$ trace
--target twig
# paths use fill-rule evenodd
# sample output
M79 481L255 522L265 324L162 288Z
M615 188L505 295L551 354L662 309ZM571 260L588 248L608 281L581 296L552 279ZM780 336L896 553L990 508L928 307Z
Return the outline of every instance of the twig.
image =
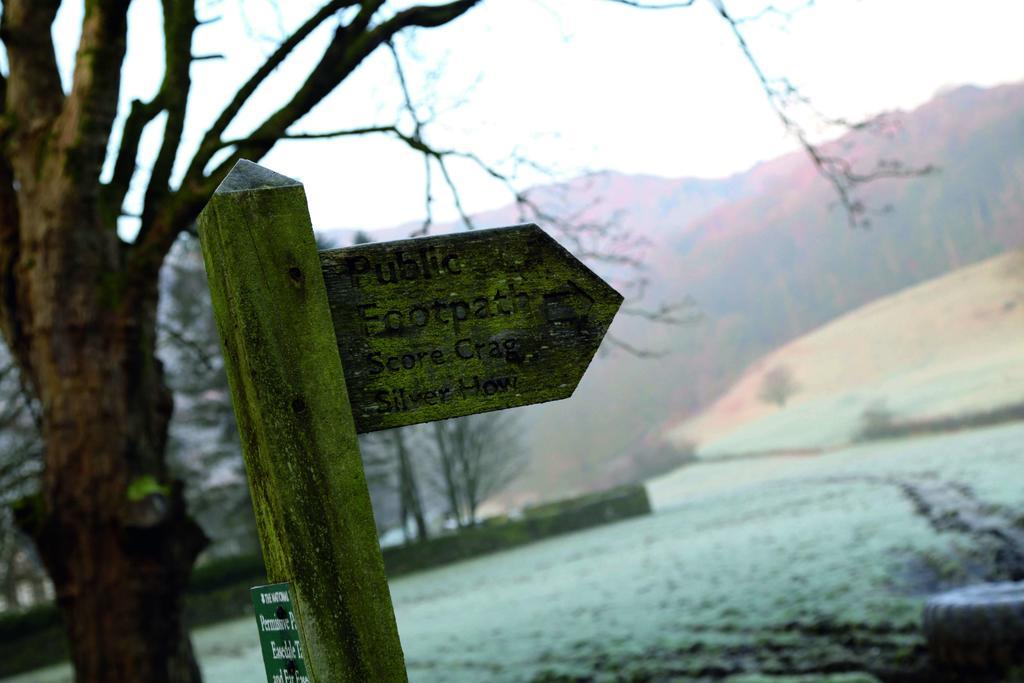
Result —
M654 323L673 325L686 325L693 324L705 319L704 313L699 310L692 298L688 297L682 301L674 304L661 304L658 308L651 310L633 307L619 309L622 314L642 318ZM681 317L676 314L681 311L690 311L688 315Z
M695 0L686 0L677 2L659 3L655 3L645 2L641 0L610 0L608 1L636 8L657 10L685 8L690 7L694 4Z
M187 337L180 331L165 322L158 323L158 329L179 344L191 350L203 365L207 371L213 371L216 369L211 356L198 342Z
M833 188L847 216L850 227L869 227L870 221L866 216L869 212L867 206L854 194L858 186L879 179L917 177L929 174L936 170L935 166L911 167L903 164L881 163L870 173L855 173L849 160L827 154L817 145L810 141L806 131L787 111L787 103L795 99L806 104L807 100L787 79L769 79L756 58L740 28L740 21L733 17L726 8L723 0L712 0L720 16L729 26L746 60L753 70L773 109L787 131L794 136L820 173ZM830 123L842 125L851 130L857 130L869 127L878 117L863 122L852 124L841 119L826 120ZM777 87L772 83L780 83L782 87ZM755 15L744 20L752 20Z
M419 118L416 108L413 103L401 60L393 40L389 40L386 44L392 56L399 85L403 98L403 105L414 124L413 139L423 143L422 135L425 123ZM414 235L426 235L433 224L433 194L432 190L433 178L432 155L425 151L422 151L425 175L425 218L420 228ZM457 205L460 205L457 192L453 190ZM449 183L450 189L453 185Z
M649 359L662 358L668 355L669 352L664 350L658 350L642 349L625 342L611 333L607 333L604 338L604 341L638 358L645 359Z

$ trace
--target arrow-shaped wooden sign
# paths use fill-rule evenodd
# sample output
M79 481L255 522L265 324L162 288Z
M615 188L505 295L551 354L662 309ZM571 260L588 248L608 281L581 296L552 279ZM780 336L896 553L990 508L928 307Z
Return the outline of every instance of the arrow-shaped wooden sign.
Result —
M237 424L270 585L253 589L269 682L305 675L316 681L406 681L403 656L392 609L356 434L365 432L568 397L577 386L623 298L534 224L317 252L302 184L242 159L226 177L197 221Z
M356 429L365 432L565 398L573 393L621 303L623 297L534 224L358 246L319 253Z

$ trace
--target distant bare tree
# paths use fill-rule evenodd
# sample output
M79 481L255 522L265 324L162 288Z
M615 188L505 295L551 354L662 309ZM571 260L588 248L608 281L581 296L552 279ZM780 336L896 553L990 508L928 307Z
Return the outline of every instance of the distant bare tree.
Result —
M415 524L416 534L416 540L422 541L427 539L429 535L419 483L410 455L407 445L405 430L400 429L390 430L391 440L393 444L398 473L400 512L403 530L407 529L410 521Z
M418 433L423 431L419 425L365 434L360 437L361 449L379 534L398 524L402 528L406 541L410 539L409 527L414 529L413 539L420 541L429 538L426 503L422 493L420 469L413 461L418 441Z
M759 392L759 396L763 401L775 404L782 407L792 395L796 393L798 386L790 369L786 366L776 366L764 374Z
M362 456L362 467L366 472L379 536L399 525L406 540L426 541L430 537L430 529L427 522L432 502L424 495L423 484L424 459L418 457L424 450L426 430L420 425L363 434L359 435L359 450Z
M16 530L11 509L7 507L38 487L38 478L42 468L42 443L35 421L36 407L23 391L18 370L4 345L0 343L0 594L9 610L19 604L16 590L19 579L24 577L25 558L35 558L28 536ZM34 577L38 583L45 579L43 568L36 562L38 576Z
M509 412L492 412L433 423L434 451L432 482L446 500L450 516L462 527L475 525L480 504L509 485L522 471L526 464L526 454L520 436L518 420Z
M221 556L255 551L258 546L257 534L227 381L208 292L205 270L198 239L186 232L175 244L161 273L161 297L157 319L158 355L165 366L167 384L173 393L175 409L169 428L167 451L171 471L184 482L189 512L198 520L213 543L206 551L208 556Z

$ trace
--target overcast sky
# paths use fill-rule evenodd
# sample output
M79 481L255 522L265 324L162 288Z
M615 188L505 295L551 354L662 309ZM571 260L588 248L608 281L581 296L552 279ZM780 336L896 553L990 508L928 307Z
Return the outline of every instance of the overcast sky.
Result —
M452 24L399 42L416 98L439 112L426 134L436 147L471 150L498 163L516 150L568 177L600 168L673 177L728 175L792 149L728 30L707 1L674 11L640 11L598 0L489 0ZM882 110L918 106L941 89L967 82L984 86L1024 79L1020 32L1024 22L1024 2L1016 0L821 0L789 21L766 19L748 27L748 38L770 75L792 78L827 114L852 118ZM305 182L316 228L383 227L423 218L423 160L389 139L351 139L282 143L261 163ZM193 142L234 90L273 47L273 39L303 20L318 4L304 0L281 2L277 12L268 0L206 2L203 18L223 14L222 21L197 30L195 54L222 53L227 59L196 62L187 136ZM382 50L293 130L320 131L392 122L401 105L392 57ZM159 0L134 0L121 115L132 97L151 98L163 70ZM324 29L264 86L232 134L241 135L295 88L330 36ZM511 198L503 188L468 165L454 165L453 171L470 211L504 205ZM54 30L62 69L70 74L82 3L66 1ZM438 186L436 216L454 216L448 194ZM736 16L762 4L735 0L727 4ZM126 220L121 230L130 234L133 222ZM524 184L540 180L526 174Z

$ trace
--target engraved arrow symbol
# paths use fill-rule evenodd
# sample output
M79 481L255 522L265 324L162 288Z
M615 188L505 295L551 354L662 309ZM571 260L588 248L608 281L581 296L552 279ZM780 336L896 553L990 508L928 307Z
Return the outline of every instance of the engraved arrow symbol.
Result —
M571 280L567 280L566 286L559 290L543 295L544 303L544 310L547 321L551 323L568 322L582 322L587 316L595 301L592 297Z

